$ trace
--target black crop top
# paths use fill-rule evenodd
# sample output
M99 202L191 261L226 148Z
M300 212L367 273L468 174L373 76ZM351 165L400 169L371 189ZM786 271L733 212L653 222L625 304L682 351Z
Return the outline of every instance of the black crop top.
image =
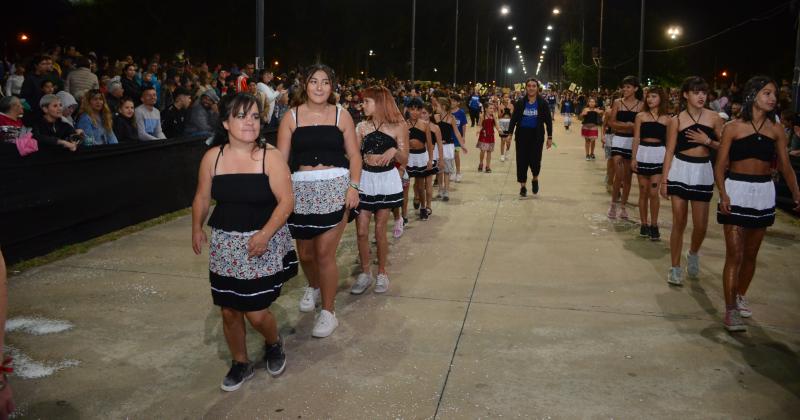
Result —
M362 139L361 150L362 155L367 155L371 154L376 155L382 154L391 148L397 148L397 142L393 137L383 132L379 131L379 127L376 127L375 131L369 133Z
M424 144L426 143L426 137L424 132L420 129L414 126L412 126L409 130L409 140L415 140L419 141ZM413 151L414 150L419 150L417 149L412 149L412 153Z
M600 125L601 121L600 120L600 115L598 112L594 111L588 111L584 117L583 120L583 124L591 124Z
M344 136L338 125L339 115L341 108L337 106L335 125L299 126L298 117L299 112L297 108L291 111L295 118L296 128L292 134L290 156L290 168L292 172L296 172L300 166L316 166L320 165L345 168L349 168L349 163L344 145Z
M637 114L637 112L633 111L622 110L618 110L617 113L616 118L618 122L634 122Z
M437 124L439 127L442 134L442 144L455 144L455 135L453 129L452 124L445 121L439 121Z
M265 172L266 149L264 149L264 157L262 163L262 173L245 173L216 175L216 170L218 162L223 153L224 146L221 146L215 163L211 189L211 196L217 203L207 223L210 227L227 231L250 232L261 229L268 221L277 205L277 201L269 185L269 178Z
M730 148L730 162L740 161L752 158L771 163L775 156L775 142L772 138L754 133L746 137L732 142Z
M650 140L649 143L654 143L653 140L658 140L658 143L662 144L666 144L666 127L665 125L655 121L648 121L646 122L642 122L640 128L640 138L642 141L646 140Z
M709 146L699 143L690 143L686 133L690 130L700 130L707 134L712 141L717 139L716 133L713 128L700 124L696 123L679 131L677 136L676 153L691 149L700 146L708 148Z

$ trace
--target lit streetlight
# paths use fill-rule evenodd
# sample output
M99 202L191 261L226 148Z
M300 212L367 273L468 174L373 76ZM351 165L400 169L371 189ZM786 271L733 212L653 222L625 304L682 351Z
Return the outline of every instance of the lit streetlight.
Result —
M515 35L513 38L512 36L512 41L516 41L517 39L517 38Z
M510 11L510 10L508 6L502 6L500 10L501 15L507 15Z
M560 9L558 8L554 8L552 12L554 16L555 15L559 15L560 13Z
M545 42L549 42L551 40L550 37L546 37L545 40Z
M510 67L508 67L507 70L507 74L513 74L513 69Z
M722 71L721 74L722 77L726 77L728 76L728 72L726 71Z
M676 39L681 35L682 31L680 27L678 26L670 26L667 30L667 36L671 39L675 40Z
M20 41L22 41L24 42L29 40L29 38L27 34L22 33L19 37Z
M520 45L516 45L515 47L516 49L520 49Z
M547 28L548 31L553 30L553 26L552 25L548 25Z
M544 49L546 50L548 47L547 45L544 45L543 48Z
M509 30L513 30L513 26L512 25L508 25L507 29Z

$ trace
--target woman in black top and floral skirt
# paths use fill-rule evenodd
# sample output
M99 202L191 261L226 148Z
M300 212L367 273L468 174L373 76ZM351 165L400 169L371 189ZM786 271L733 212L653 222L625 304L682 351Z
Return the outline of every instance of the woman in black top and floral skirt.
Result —
M293 197L288 169L280 152L271 146L259 147L258 142L261 113L257 99L249 94L238 94L224 103L221 110L222 125L214 141L221 146L213 148L206 153L201 162L197 189L192 208L192 242L194 252L199 255L207 238L202 226L208 214L211 198L218 202L208 223L212 230L209 259L209 272L213 302L222 308L224 334L233 358L232 365L221 386L224 391L234 391L255 373L247 355L244 317L264 337L266 348L264 356L268 372L275 377L285 369L286 359L274 316L268 308L280 294L283 283L297 274L297 258L286 222L293 206Z
M336 261L336 252L347 222L348 210L356 210L359 200L358 194L362 163L353 121L349 113L343 112L341 107L336 105L333 88L336 84L334 72L327 66L319 64L311 66L306 72L300 93L300 103L286 114L279 127L277 141L278 147L290 163L295 201L294 210L288 222L292 235L296 240L301 265L309 283L300 302L300 311L313 312L317 301L321 300L321 309L312 332L312 337L323 338L329 336L338 326L334 308L339 276Z
M357 278L351 289L352 294L362 294L375 282L374 293L388 292L389 278L385 268L388 254L387 226L391 209L401 206L403 199L403 188L400 174L396 168L395 163L405 164L408 158L408 130L404 120L388 89L384 87L372 87L365 90L363 110L368 119L357 125L356 132L361 144L363 167L361 175L361 191L359 195L359 214L357 218L357 240L362 272ZM369 238L369 228L373 213L375 217L375 236L377 245L378 263L377 280L372 276Z

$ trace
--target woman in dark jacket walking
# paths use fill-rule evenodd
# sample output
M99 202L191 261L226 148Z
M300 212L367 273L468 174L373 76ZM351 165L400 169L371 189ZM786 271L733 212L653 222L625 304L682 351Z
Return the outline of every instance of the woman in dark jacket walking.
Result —
M539 81L533 78L526 80L526 96L522 97L514 106L514 110L509 125L509 135L513 134L516 129L516 145L517 179L521 186L519 194L522 198L528 195L526 186L528 167L531 171L533 176L532 185L532 193L537 194L539 190L538 178L540 171L543 148L545 141L545 126L547 133L547 149L552 148L552 117L549 107L544 99L539 95L540 89Z

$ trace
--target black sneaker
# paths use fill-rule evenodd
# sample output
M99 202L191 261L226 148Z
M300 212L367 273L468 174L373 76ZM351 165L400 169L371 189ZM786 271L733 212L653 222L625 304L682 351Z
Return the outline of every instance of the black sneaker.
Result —
M286 364L286 356L283 347L283 341L279 334L278 342L271 345L265 343L265 350L263 359L266 364L266 369L271 376L276 377L280 375L285 370Z
M659 241L660 239L660 233L658 227L659 226L654 225L650 227L650 240L653 241Z
M403 218L403 224L404 226L408 225L408 218L404 217Z
M255 372L252 363L247 362L245 363L241 363L236 361L232 361L232 365L221 385L221 390L228 392L234 391L239 389L243 383L253 377Z
M419 201L413 201L413 206L415 210L417 210L419 209L421 205Z
M424 220L428 220L428 213L426 209L425 208L421 208L420 211L420 219L424 221Z
M523 186L520 188L519 195L522 197L526 197L527 195L527 190L525 186Z
M596 156L593 154L591 154L590 157L592 161L596 160Z
M533 194L538 194L539 190L539 184L538 180L533 180L532 183L532 190Z
M640 227L640 234L639 232L640 237L644 237L646 238L650 236L650 227L647 225L642 224Z

